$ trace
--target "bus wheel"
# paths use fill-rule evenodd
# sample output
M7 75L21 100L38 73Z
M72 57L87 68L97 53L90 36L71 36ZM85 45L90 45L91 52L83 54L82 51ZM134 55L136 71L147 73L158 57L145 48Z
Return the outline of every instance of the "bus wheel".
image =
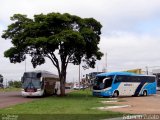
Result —
M147 96L147 91L145 89L143 92L143 96Z
M118 97L119 96L118 91L115 91L113 95L113 97Z

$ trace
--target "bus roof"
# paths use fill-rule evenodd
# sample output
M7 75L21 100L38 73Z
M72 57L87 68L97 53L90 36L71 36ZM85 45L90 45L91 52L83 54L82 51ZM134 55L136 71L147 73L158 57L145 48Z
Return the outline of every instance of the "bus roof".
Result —
M47 77L48 78L53 77L58 79L59 77L59 76L52 73L48 71L42 70L36 70L36 71L24 72L27 73L41 73L42 77Z
M128 72L109 72L105 73L102 73L95 76L104 76L117 75L122 75L135 76L155 76L153 75L149 75L139 74Z

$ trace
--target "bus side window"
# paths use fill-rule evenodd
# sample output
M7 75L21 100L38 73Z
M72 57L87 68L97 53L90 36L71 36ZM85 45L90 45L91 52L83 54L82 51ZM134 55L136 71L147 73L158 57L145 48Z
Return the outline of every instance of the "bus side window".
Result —
M37 73L37 78L40 78L41 77L41 73Z
M114 83L123 82L125 82L129 79L125 76L123 76L119 75L118 77L117 75Z
M99 87L101 88L99 89L104 89L105 85L104 83L100 83Z
M120 82L118 78L117 76L114 83L116 83Z

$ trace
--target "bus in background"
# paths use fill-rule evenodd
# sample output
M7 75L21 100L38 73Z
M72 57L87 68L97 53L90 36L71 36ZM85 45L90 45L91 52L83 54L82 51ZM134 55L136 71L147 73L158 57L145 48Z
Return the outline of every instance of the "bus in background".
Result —
M153 69L152 71L153 75L157 76L156 77L157 83L157 90L160 90L160 69Z
M158 76L157 79L157 90L160 91L160 76Z
M0 73L0 88L3 88L3 77Z
M22 96L40 96L51 95L56 94L58 88L56 88L57 84L60 84L59 78L58 76L47 71L35 71L33 72L25 72L23 75L22 80L21 78L22 84L22 90L21 92Z
M141 95L145 96L153 94L156 94L156 80L154 75L144 75L132 73L126 72L108 72L110 73L105 73L99 74L97 75L95 80L95 84L93 87L93 95L95 96L110 97L127 96L141 96Z
M156 76L157 88L156 86L157 91L160 91L160 73L156 73L158 74L152 74Z

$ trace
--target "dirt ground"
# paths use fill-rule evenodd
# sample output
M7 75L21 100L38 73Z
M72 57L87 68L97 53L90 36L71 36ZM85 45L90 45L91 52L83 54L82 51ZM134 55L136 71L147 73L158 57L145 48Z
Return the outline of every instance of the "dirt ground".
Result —
M120 108L116 108L110 109L108 110L122 112L126 113L141 114L160 114L160 91L157 91L159 92L155 95L148 96L142 97L144 96L136 97L121 97L115 100L120 101L118 102L113 102L112 104L112 102L109 104L125 105L129 105L129 107Z
M45 99L44 98L38 97L34 97L26 98L21 96L21 92L19 91L20 92L15 91L17 92L0 92L0 108L3 108L18 104L28 102L35 100L41 99ZM68 90L67 88L66 93L72 92L71 91L73 90Z
M22 97L20 92L0 92L0 108L2 108L9 107L9 106L18 104L28 102L39 99L40 98L26 98Z

